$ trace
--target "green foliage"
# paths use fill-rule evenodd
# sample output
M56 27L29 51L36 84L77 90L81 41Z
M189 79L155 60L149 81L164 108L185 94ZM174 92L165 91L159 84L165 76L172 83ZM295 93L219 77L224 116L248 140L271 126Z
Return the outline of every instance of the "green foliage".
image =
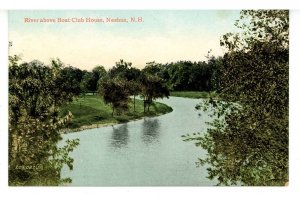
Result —
M168 70L165 70L165 68L162 64L156 63L154 60L153 62L149 62L145 64L147 65L143 68L143 72L146 73L153 75L154 75L163 79L164 79L164 73Z
M102 97L98 95L87 95L86 98L79 98L75 100L71 103L67 105L62 107L59 114L62 117L66 115L70 112L72 113L72 121L66 125L69 130L75 131L81 127L93 125L94 126L99 126L118 123L122 122L126 122L137 119L147 116L156 116L162 114L168 113L172 111L172 108L164 104L156 102L150 107L150 111L146 113L143 112L143 101L138 99L135 100L135 112L133 106L133 99L129 103L129 107L128 111L117 116L111 117L112 109L110 105L106 105Z
M10 62L9 67L9 185L58 185L71 180L69 179L61 180L60 175L61 168L65 163L72 169L72 159L68 157L68 153L78 144L78 140L68 141L66 146L62 148L57 148L57 143L61 138L59 130L66 124L71 121L72 114L68 113L64 118L58 118L58 107L72 100L72 98L78 94L77 90L71 87L73 79L69 75L68 78L62 70L62 63L58 60L53 60L51 67L45 65L39 61L35 61L18 65L18 56L9 57ZM59 86L63 76L65 80L65 85ZM57 97L60 91L59 100Z
M161 64L153 62L149 62L143 70L145 72L163 79L163 82L167 85L170 90L179 91L212 91L216 90L218 83L219 75L221 72L220 70L222 66L222 57L215 58L214 56L207 56L209 62L198 62L184 61L180 61L173 63Z
M80 83L80 88L83 94L85 95L85 93L91 91L92 89L92 82L91 84L92 78L92 73L90 72L85 72L82 79Z
M136 74L138 75L138 69L133 68L131 62L127 62L121 59L119 62L116 62L116 65L109 70L108 73L111 79L115 78L119 78L124 80L128 80L128 81L138 77L139 76L135 76Z
M139 94L140 94L142 90L142 86L141 85L138 81L137 79L135 80L131 80L126 82L126 88L129 92L130 95L133 95L133 98L134 112L136 107L135 103L136 99L135 97Z
M148 107L148 113L151 103L157 98L162 98L169 95L169 90L165 84L163 79L154 74L160 70L160 64L155 64L154 62L148 63L146 67L141 71L138 69L131 67L132 63L119 60L113 68L109 70L109 78L102 79L100 82L99 90L103 96L105 102L111 104L113 109L112 115L115 108L119 111L124 111L128 110L128 106L129 96L133 94L134 100L134 112L135 110L135 95L141 94L144 99L144 112L147 105Z
M220 185L240 184L245 185L284 185L288 180L288 75L289 53L288 45L289 23L289 12L284 10L246 10L241 12L240 20L235 24L243 31L238 34L226 33L221 41L221 45L225 46L228 50L223 59L223 68L218 90L221 101L211 100L205 104L197 107L208 111L213 110L212 116L218 117L212 121L209 128L205 134L193 136L184 136L187 141L193 141L207 151L207 158L199 159L198 165L209 164L208 173L210 179L217 178Z
M114 115L114 111L117 110L118 115L119 114L123 111L126 111L128 108L128 103L130 99L129 97L130 95L127 87L126 86L126 81L116 78L117 79L112 79L104 81L103 82L101 85L101 95L103 95L104 102L111 105L113 110L112 111L112 116Z
M139 82L139 77L140 79L141 72L139 69L132 67L132 63L131 62L127 62L121 59L120 62L116 62L116 64L113 68L109 70L108 74L110 79L115 79L117 78L123 80L125 86L123 87L128 91L129 95L133 95L134 99L134 112L135 110L135 98L141 91L141 86Z
M98 89L98 81L102 79L103 78L107 77L107 73L104 67L102 66L97 66L93 68L92 73L91 87L90 91L94 91L95 93Z
M54 99L54 106L60 106L66 102L69 102L73 100L74 96L79 96L81 92L80 87L80 81L82 78L82 73L80 69L74 68L70 66L66 67L64 65L58 58L57 60L53 60L51 61L53 73L53 75L50 79L54 82L52 88L50 85L46 88L50 88L53 89L49 92Z
M147 73L147 71L143 70L140 78L141 86L142 86L141 90L142 90L141 94L144 99L144 112L146 107L148 108L148 112L150 106L155 99L160 98L168 97L170 95L168 87L163 83L163 79L157 76Z
M82 93L84 94L87 92L92 92L94 93L98 91L98 89L99 81L107 77L107 73L104 67L102 66L95 66L92 71L93 72L84 71L80 71L82 72L82 76L81 80L76 81L80 83L80 88Z

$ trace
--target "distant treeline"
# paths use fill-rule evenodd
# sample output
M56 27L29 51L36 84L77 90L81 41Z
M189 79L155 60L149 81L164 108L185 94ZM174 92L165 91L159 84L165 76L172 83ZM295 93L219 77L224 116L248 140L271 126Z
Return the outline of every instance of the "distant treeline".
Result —
M219 78L222 68L222 58L210 57L207 62L203 61L196 62L186 61L181 61L164 64L154 62L150 62L141 70L132 66L131 62L126 62L122 60L110 69L106 70L103 66L95 66L92 71L82 70L70 66L63 68L63 72L67 73L75 79L73 85L78 87L82 93L87 92L97 92L102 78L120 78L128 80L126 81L139 80L144 72L160 78L170 91L215 91L219 85Z

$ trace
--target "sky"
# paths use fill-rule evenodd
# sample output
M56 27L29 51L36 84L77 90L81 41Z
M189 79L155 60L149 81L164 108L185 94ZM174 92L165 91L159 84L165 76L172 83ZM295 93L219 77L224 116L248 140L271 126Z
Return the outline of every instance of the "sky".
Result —
M154 61L158 63L176 62L180 60L197 61L205 61L208 51L212 50L211 54L217 56L222 55L226 50L219 45L221 36L229 32L236 32L237 28L233 25L239 17L239 10L220 10L216 11L208 10L130 10L69 11L67 10L45 11L15 11L9 11L8 19L9 31L9 40L13 43L9 50L10 55L20 55L23 61L31 61L36 59L48 64L52 58L58 58L67 65L69 65L83 69L90 70L97 65L101 65L108 69L121 59L128 62L132 62L133 66L139 68L143 68L147 62ZM56 22L45 23L37 22L25 22L25 18L36 19L55 19ZM107 18L124 18L128 20L128 23L116 22L113 23L105 22ZM58 18L68 19L69 18L83 19L83 22L58 22ZM104 23L85 22L87 18L102 18ZM142 22L129 22L133 16L137 21L138 17L142 17Z

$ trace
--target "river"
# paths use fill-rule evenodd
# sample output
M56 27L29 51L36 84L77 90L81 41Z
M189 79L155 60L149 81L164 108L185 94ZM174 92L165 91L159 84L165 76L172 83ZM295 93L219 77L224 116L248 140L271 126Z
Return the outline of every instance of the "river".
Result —
M63 168L61 175L72 179L71 186L209 186L217 183L206 178L207 174L206 167L196 167L197 158L205 155L205 151L200 148L195 146L192 142L186 142L182 141L181 135L190 134L194 132L203 132L206 127L205 122L210 119L205 112L200 112L195 110L195 105L202 101L199 99L194 99L175 97L171 97L168 99L157 100L166 104L173 108L173 112L153 118L146 118L128 123L105 127L92 129L63 135L64 140L78 138L80 139L80 144L70 155L74 160L74 169L71 171L66 168Z

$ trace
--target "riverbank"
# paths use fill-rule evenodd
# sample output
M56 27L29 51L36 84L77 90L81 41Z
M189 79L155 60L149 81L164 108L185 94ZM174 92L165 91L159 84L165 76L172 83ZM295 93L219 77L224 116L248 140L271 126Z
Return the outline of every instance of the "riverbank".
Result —
M194 131L204 131L208 126L205 122L210 121L209 113L202 111L199 118L199 111L195 111L195 106L199 103L199 99L193 99L173 97L159 101L173 108L173 112L166 115L156 117L114 126L110 126L92 130L87 130L80 132L76 132L62 136L63 138L61 142L71 139L80 139L80 144L72 154L74 169L71 171L64 167L61 173L61 178L65 178L69 177L72 181L69 186L75 187L82 186L88 187L95 186L107 187L118 186L182 186L186 185L193 186L206 186L217 185L216 181L207 179L206 166L195 167L195 162L199 156L204 158L206 153L192 144L188 144L182 140L181 135ZM182 178L188 174L189 178ZM177 170L183 168L185 170Z
M160 115L168 113L172 111L173 109L167 105L162 103L156 102L151 106L149 112L144 113L143 105L143 101L136 99L136 103L135 112L133 105L133 99L129 105L129 111L119 115L116 114L112 117L112 110L110 106L105 104L103 100L100 96L94 95L86 95L85 98L79 98L74 101L66 106L63 107L60 111L60 116L66 115L70 110L73 115L73 118L71 123L61 132L66 133L80 131L88 129L98 128L131 121L143 118L144 117L151 117Z
M215 92L211 92L195 91L172 91L171 93L170 91L170 96L178 97L193 98L197 99L200 98L207 99L211 97L213 98L217 97L217 94Z

